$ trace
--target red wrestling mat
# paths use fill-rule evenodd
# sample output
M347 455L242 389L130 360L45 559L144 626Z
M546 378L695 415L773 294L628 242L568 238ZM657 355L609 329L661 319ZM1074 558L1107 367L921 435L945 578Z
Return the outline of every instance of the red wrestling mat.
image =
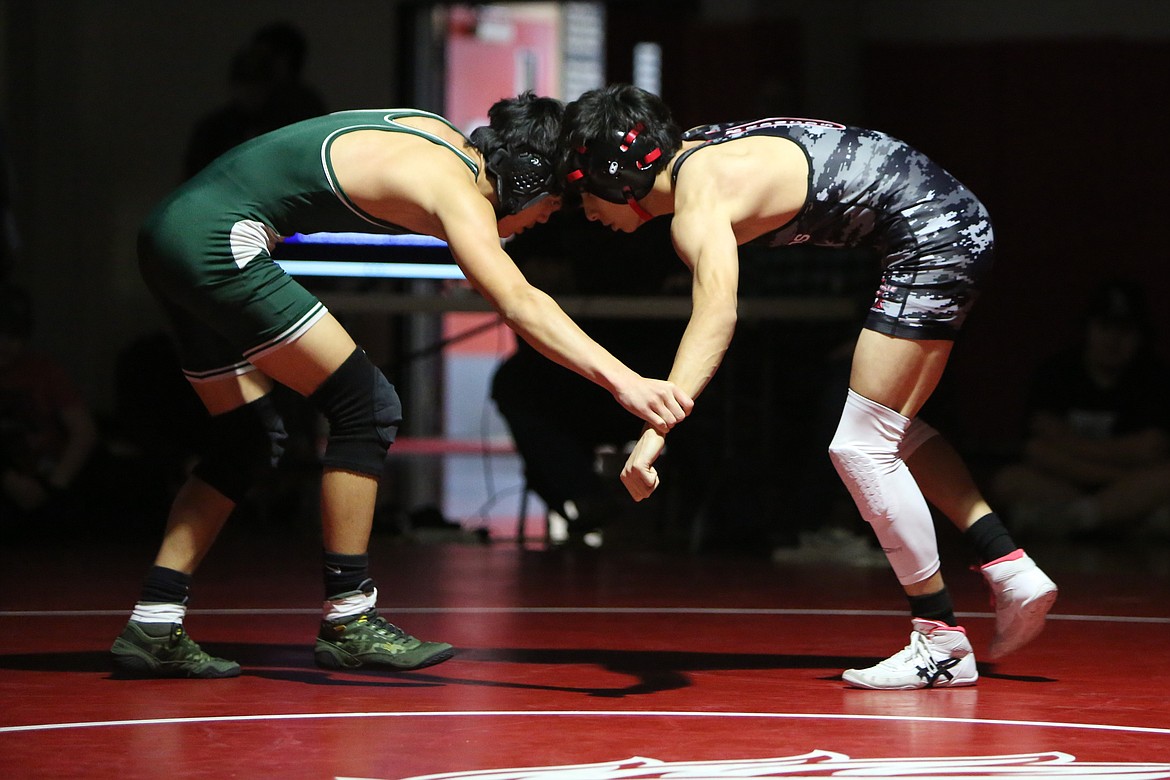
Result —
M125 620L151 550L54 550L60 573L52 589L23 593L18 586L45 576L42 553L6 549L0 579L0 745L5 777L358 778L673 778L845 776L1170 778L1170 574L1160 553L1031 550L1063 589L1054 618L1038 642L983 673L975 688L885 693L847 688L838 677L843 668L869 664L904 646L910 630L898 589L889 571L610 550L598 553L521 551L506 543L489 547L380 545L373 551L384 613L418 636L453 642L461 651L452 661L418 672L394 675L327 672L312 666L318 583L314 545L289 541L280 552L259 541L224 539L200 573L187 627L208 650L241 661L243 676L228 680L116 680L109 675L105 651ZM947 577L978 654L990 638L991 622L981 578L959 567Z

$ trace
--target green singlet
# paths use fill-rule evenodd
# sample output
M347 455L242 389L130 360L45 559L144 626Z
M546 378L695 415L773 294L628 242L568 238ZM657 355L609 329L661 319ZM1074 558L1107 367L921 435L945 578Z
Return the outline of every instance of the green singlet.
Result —
M349 110L306 120L257 137L222 155L160 203L144 223L138 239L139 264L146 283L174 325L184 373L193 382L252 371L250 360L302 334L326 313L324 305L272 260L271 252L281 237L297 233L336 232L407 233L411 231L363 212L346 195L335 178L330 159L331 144L345 133L362 130L410 133L452 150L478 176L478 163L463 150L425 131L396 122L413 116L436 119L455 129L446 119L418 109Z

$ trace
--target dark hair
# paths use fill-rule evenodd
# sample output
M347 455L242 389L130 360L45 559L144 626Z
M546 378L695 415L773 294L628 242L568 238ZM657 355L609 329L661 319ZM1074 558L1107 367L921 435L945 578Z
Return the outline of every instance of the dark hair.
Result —
M627 84L614 84L585 92L576 100L566 106L562 124L561 163L565 173L576 150L593 142L608 140L616 134L625 134L639 124L643 126L642 137L653 143L663 153L648 168L656 174L682 146L682 133L675 121L669 108L660 97L638 87Z
M471 133L469 140L472 146L483 154L490 175L494 178L501 213L515 213L532 204L540 197L560 193L562 180L555 174L559 137L564 108L558 99L536 96L531 90L516 97L499 100L488 111L490 125L477 128Z
M502 99L493 104L488 111L489 125L475 129L470 138L472 145L487 157L503 147L514 152L530 151L550 161L557 160L564 107L562 102L554 98L538 96L530 90L512 98Z

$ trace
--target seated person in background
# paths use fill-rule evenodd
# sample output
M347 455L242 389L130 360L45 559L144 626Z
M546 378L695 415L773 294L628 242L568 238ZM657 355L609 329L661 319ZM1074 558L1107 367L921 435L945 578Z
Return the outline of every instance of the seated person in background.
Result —
M995 478L994 488L1011 511L1010 517L1020 534L1055 537L1091 532L1114 533L1170 520L1170 415L1163 400L1168 373L1151 349L1151 332L1140 287L1134 283L1110 282L1096 292L1084 323L1083 339L1076 347L1054 357L1042 366L1033 384L1022 462L1005 467Z
M630 503L615 493L616 474L607 480L595 467L597 449L608 446L621 447L641 435L641 421L618 408L614 414L612 398L596 385L546 359L521 339L515 352L501 363L492 381L492 397L507 424L523 462L528 486L554 514L568 521L569 536L577 541L633 510ZM669 219L648 227L646 236L619 236L588 222L578 210L554 214L547 226L516 237L509 245L509 253L532 282L554 295L655 295L664 293L678 268L669 244ZM587 333L626 364L647 375L665 375L670 369L669 347L678 342L684 323L670 320L640 319L635 323L639 338L629 338L631 320L581 317L578 322ZM635 261L651 270L632 278L627 271Z
M33 329L32 301L22 289L7 283L0 287L0 526L5 536L32 530L17 528L17 524L67 521L70 508L78 509L79 478L93 455L98 439L96 423L83 396L62 366L55 359L28 348Z

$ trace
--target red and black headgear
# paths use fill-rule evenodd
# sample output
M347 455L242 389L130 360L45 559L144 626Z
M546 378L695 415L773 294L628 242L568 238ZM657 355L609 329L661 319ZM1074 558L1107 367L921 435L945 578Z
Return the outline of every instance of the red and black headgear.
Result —
M636 202L650 193L657 174L655 163L662 157L662 150L656 142L646 134L642 122L626 131L615 131L611 137L578 144L570 155L569 171L566 176L566 184L612 203L630 205L644 220L652 217Z

